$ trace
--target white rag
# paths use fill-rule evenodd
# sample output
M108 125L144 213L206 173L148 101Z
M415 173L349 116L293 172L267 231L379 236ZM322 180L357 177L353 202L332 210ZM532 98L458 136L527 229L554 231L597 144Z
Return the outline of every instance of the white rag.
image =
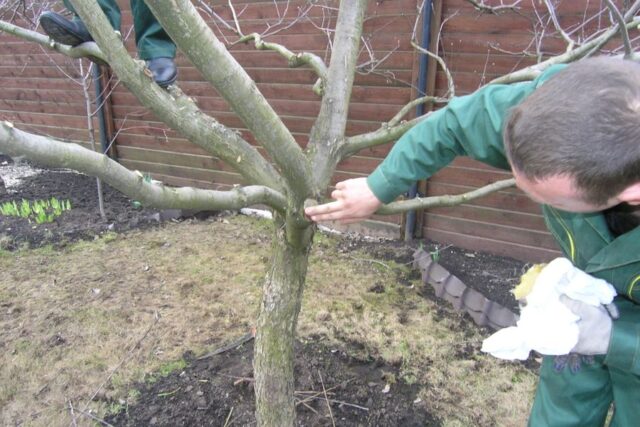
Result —
M484 340L481 350L498 358L512 360L526 360L532 349L544 355L567 355L577 343L579 335L578 322L580 318L560 301L561 294L591 305L610 304L616 295L615 288L604 280L598 279L578 269L567 258L557 258L541 270L530 293L525 298L526 304L521 310L520 318L515 327L510 327L500 330Z

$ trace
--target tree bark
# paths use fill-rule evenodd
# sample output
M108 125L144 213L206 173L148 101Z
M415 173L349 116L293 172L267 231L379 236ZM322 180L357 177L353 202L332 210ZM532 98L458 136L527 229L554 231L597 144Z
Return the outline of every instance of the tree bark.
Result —
M365 13L367 5L367 0L340 1L339 15L333 42L332 53L320 111L309 136L310 140L309 146L315 193L320 195L326 188L340 159L338 150L344 139L347 121L350 100L354 79Z
M313 227L297 228L289 218L288 223L275 219L276 234L273 239L271 266L264 283L262 304L258 320L254 352L254 364L257 424L262 427L293 427L295 422L294 382L294 342L298 316L300 309L313 233Z

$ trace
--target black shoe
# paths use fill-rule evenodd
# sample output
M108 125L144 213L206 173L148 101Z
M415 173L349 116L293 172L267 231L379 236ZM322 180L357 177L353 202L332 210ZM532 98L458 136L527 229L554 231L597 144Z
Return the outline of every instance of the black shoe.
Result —
M152 72L154 81L162 88L166 88L175 82L177 77L177 69L173 58L167 57L160 57L158 58L154 58L147 61L147 68Z
M45 33L56 42L74 47L86 42L93 41L93 39L86 27L79 19L69 20L56 12L47 11L42 14L40 18L40 23Z

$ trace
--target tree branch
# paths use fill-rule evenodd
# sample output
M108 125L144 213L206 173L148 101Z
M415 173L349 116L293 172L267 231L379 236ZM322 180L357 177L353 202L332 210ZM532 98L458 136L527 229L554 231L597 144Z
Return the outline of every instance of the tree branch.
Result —
M567 43L567 47L566 51L568 52L572 50L575 46L575 42L564 30L560 24L556 15L554 7L550 2L552 0L543 0L546 6L553 24L555 28L560 34Z
M183 95L177 87L172 86L170 92L162 89L154 83L150 72L143 61L132 60L117 34L112 28L101 9L96 2L71 0L73 5L107 58L109 63L120 78L145 107L152 111L163 121L188 139L216 156L239 172L249 183L265 185L280 191L285 187L276 170L260 154L257 149L241 138L239 134L223 125L200 111L193 100Z
M421 103L443 103L448 101L447 99L429 96L425 96L414 100L402 108L391 121L382 125L378 130L371 132L350 137L346 139L339 149L339 158L342 160L356 153L361 150L391 142L400 138L403 134L426 118L429 114L418 117L411 120L398 123L401 118L412 108Z
M412 109L421 104L427 104L431 105L435 104L446 103L451 99L431 96L425 96L423 97L417 98L405 105L386 125L390 128L396 126L402 119L405 115L409 113Z
M474 6L478 10L482 12L497 15L502 12L508 10L518 10L518 5L522 0L513 1L515 2L509 5L489 6L484 4L484 1L472 0L465 0Z
M604 0L612 16L612 22L616 22L621 34L623 41L625 53L624 59L631 59L634 54L629 37L628 31L625 25L625 19L615 5L611 0Z
M255 83L231 55L202 18L190 0L176 0L169 2L158 0L146 0L147 4L167 32L185 54L202 74L217 90L253 134L263 145L286 178L288 187L296 197L302 201L311 190L309 165L300 147L282 121L259 91Z
M322 89L326 84L328 70L322 58L314 54L307 52L294 53L282 45L264 41L259 33L251 33L253 34L244 35L233 44L242 43L247 43L253 40L256 49L261 50L269 50L277 52L286 59L287 59L289 67L296 68L304 65L308 65L322 81Z
M90 42L82 44L76 47L71 47L67 45L60 44L54 41L49 37L33 31L17 26L5 21L0 21L0 30L25 40L34 42L44 47L58 52L75 59L87 57L91 57L99 59L106 62L106 58L96 43Z
M395 202L383 206L375 213L381 215L388 215L406 212L413 210L459 205L460 204L515 185L515 181L512 177L511 179L501 180L469 192L457 195L448 195L417 198Z
M619 26L615 25L598 37L588 42L573 50L534 65L527 67L492 80L489 84L506 84L529 80L533 80L549 67L556 64L568 63L579 59L590 54L599 49L614 37L615 37L619 30ZM640 17L633 17L635 10L632 14L633 6L625 16L625 21L630 21L623 27L630 29L640 25ZM640 2L636 2L635 6Z
M322 192L326 187L332 175L339 160L338 151L339 145L343 143L346 127L350 100L359 50L359 46L367 3L366 0L341 1L333 44L333 49L330 62L327 81L319 114L310 133L309 151L313 166L313 180L316 193Z
M437 61L445 73L447 78L448 90L448 98L453 98L455 95L455 87L454 83L453 78L446 64L443 59L439 56L420 46L412 39L411 44L412 46L421 53L427 55Z
M264 186L237 187L229 191L218 191L197 189L188 187L177 188L167 187L159 183L147 180L140 172L133 172L106 156L84 148L78 145L24 132L14 128L13 124L5 121L0 123L0 150L12 156L23 156L42 164L73 169L101 179L133 199L138 200L145 205L164 208L182 208L202 210L238 209L252 205L264 204L282 212L286 206L286 199L281 193Z

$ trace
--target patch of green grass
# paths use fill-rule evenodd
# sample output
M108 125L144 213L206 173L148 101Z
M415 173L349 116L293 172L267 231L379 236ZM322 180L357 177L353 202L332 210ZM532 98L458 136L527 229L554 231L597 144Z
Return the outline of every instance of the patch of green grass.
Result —
M160 378L164 378L168 376L173 372L185 369L187 365L183 358L178 360L169 362L163 365L154 373L150 374L147 378L147 382L152 383L156 382Z
M30 340L26 339L20 339L15 342L14 347L14 351L17 353L24 353L30 350L33 346L32 342Z
M102 234L100 239L105 243L110 243L117 240L118 236L118 234L114 232L109 231Z
M187 367L187 363L183 360L185 359L179 359L179 360L171 362L168 363L160 367L159 371L158 372L162 377L166 377L173 372L178 370L182 370Z
M130 389L128 392L127 397L128 401L132 402L133 401L137 400L140 397L141 393L138 389Z

